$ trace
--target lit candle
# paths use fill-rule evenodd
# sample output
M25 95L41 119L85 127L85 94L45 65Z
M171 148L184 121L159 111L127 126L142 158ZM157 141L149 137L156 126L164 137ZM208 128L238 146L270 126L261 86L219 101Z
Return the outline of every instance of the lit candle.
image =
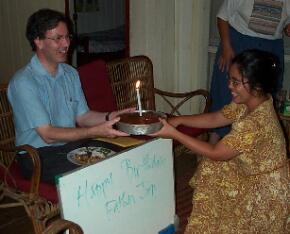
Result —
M137 99L138 104L139 116L142 116L142 110L140 96L140 95L139 89L140 83L139 79L136 83L136 87Z

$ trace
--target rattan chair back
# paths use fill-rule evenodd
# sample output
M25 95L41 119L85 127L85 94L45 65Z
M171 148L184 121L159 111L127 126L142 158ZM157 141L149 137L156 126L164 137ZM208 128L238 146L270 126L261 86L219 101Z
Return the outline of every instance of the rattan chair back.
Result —
M139 79L141 83L140 88L140 94L142 106L142 109L147 110L155 110L154 82L153 75L153 66L151 61L148 57L144 56L135 56L133 57L117 60L112 61L107 64L107 70L109 74L110 83L116 100L118 110L136 106L137 101L136 90L136 83Z
M0 84L0 148L13 149L15 146L15 136L13 120L13 116L12 109L10 105L6 94L7 90L7 85L5 84ZM15 154L14 152L9 152L0 150L0 162L6 166L10 165L13 160L14 160Z
M158 89L154 87L153 66L151 60L145 56L135 56L112 61L107 64L107 69L112 90L115 97L118 110L136 106L137 101L136 88L136 83L139 79L141 83L140 92L142 108L146 110L156 110L155 95L160 96L168 106L170 110L167 114L176 115L181 115L179 109L184 103L192 101L193 98L199 97L200 102L203 106L203 112L207 112L210 104L209 92L203 89L199 89L192 91L180 93L169 92Z

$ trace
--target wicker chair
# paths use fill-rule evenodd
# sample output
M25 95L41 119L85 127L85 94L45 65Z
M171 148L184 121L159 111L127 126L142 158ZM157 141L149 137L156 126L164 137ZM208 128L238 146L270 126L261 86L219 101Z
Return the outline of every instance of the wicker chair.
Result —
M70 221L65 220L61 219L59 219L53 222L46 228L42 234L54 234L63 233L67 230L69 234L83 234L83 232L80 226Z
M175 93L163 91L154 87L153 66L152 62L148 57L144 56L136 56L112 61L107 64L107 68L112 89L114 95L116 99L118 109L123 109L129 107L135 106L137 101L136 98L136 90L135 85L137 80L140 80L142 84L142 89L140 89L140 93L142 105L143 109L152 110L156 110L155 101L155 94L160 95L171 108L170 114L175 114L180 115L179 109L184 103L188 101L192 98L197 96L201 96L205 98L205 103L203 112L207 112L210 103L209 94L207 90L199 89L194 91L182 93ZM178 103L174 103L170 98L178 99Z
M43 233L47 227L49 222L54 219L49 226L49 230L56 230L56 226L55 221L60 224L63 222L68 226L72 225L72 230L78 230L78 227L75 227L71 222L59 219L59 209L58 204L54 204L39 196L40 176L41 168L40 161L37 150L30 146L26 145L15 147L15 136L12 109L8 101L6 93L7 89L7 84L0 84L0 172L1 176L0 193L0 209L19 206L23 206L31 220L33 225L34 231L37 234ZM34 168L29 191L25 192L18 189L17 186L17 182L14 178L13 171L14 173L17 168L16 153L22 151L26 151L31 157L33 162ZM12 202L6 203L2 202L4 197L8 197L11 198ZM46 233L58 233L56 232L44 232ZM83 233L74 231L73 233Z
M143 109L152 110L156 110L155 99L155 95L161 96L169 106L171 110L168 114L173 115L181 115L179 108L186 102L190 100L194 97L204 97L204 107L203 112L207 112L210 104L210 100L208 91L201 89L189 92L181 93L175 93L163 91L154 87L153 68L151 60L145 56L136 56L113 61L112 61L107 64L107 69L113 93L116 99L117 108L122 109L134 106L136 105L136 89L135 85L138 79L142 82L142 87L140 90L141 101ZM207 129L202 129L192 128L181 126L177 129L189 135L194 136L202 135L206 135ZM173 142L175 146L180 146L177 142ZM175 152L177 151L177 147L175 147ZM184 153L184 150L180 151Z

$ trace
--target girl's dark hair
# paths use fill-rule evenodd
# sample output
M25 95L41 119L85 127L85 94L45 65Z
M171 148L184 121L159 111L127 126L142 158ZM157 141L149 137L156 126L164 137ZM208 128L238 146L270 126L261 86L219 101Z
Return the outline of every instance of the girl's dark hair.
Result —
M64 22L67 26L69 31L71 31L71 22L63 13L50 9L40 9L31 15L28 19L26 29L26 37L28 40L34 52L36 50L36 46L34 42L35 39L39 37L40 39L44 39L47 31L57 27L58 23L60 22Z
M273 54L269 52L264 51L255 49L249 49L251 50L246 50L239 54L233 59L232 64L237 64L239 70L242 76L248 79L248 82L251 89L259 91L260 93L264 95L268 93L275 93L277 90L278 82L279 76L280 78L281 69L278 57Z

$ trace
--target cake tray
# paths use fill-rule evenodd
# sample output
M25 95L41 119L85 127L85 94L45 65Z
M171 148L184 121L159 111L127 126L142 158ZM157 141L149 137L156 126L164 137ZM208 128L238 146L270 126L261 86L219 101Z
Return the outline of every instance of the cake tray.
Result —
M131 124L133 123L122 122L122 115L120 115L121 119L116 125L118 130L133 135L145 135L154 133L161 129L163 125L162 124L160 121L148 124L144 124L140 123L140 124L135 123ZM161 112L149 110L142 110L142 115L151 113L157 117L164 118L166 118L166 114ZM137 111L130 113L126 113L126 115L134 115L139 116L139 111Z

